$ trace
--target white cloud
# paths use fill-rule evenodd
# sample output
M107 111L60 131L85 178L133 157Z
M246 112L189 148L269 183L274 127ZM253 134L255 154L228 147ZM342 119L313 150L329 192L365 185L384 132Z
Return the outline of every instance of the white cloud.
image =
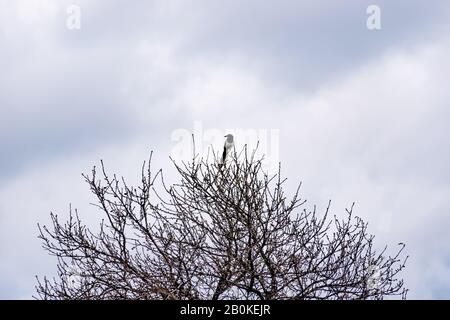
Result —
M84 18L81 33L66 33L64 4L57 7L50 1L4 2L0 3L0 44L0 65L5 72L0 76L1 130L2 148L10 151L0 171L10 171L9 164L29 163L0 183L0 282L6 284L2 297L27 297L33 293L34 274L51 272L54 261L45 255L37 240L36 222L48 219L49 210L65 212L70 202L83 211L89 209L90 196L79 175L102 157L113 171L135 178L151 147L156 150L157 166L167 168L171 145L171 133L179 127L191 129L195 120L201 120L205 129L280 129L280 155L290 186L302 179L304 197L324 208L329 198L334 200L334 212L338 214L353 201L357 202L355 213L367 219L380 244L405 242L411 258L406 271L407 286L411 288L411 297L448 297L450 291L448 234L445 228L448 224L450 163L448 119L450 115L448 85L450 42L439 36L429 37L427 42L403 45L403 36L408 31L413 39L424 22L410 29L393 23L394 12L385 12L387 20L378 38L369 36L365 30L355 29L359 7L352 7L348 24L333 25L347 20L343 11L330 20L314 19L314 11L326 15L319 7L310 8L309 17L298 7L298 15L287 5L279 6L273 16L270 6L253 13L253 4L236 11L237 5L213 5L190 11L180 2L161 2L133 7L126 1L113 3L80 1ZM40 153L48 154L44 160L35 160ZM253 23L245 18L252 14L257 18Z
M447 266L450 247L429 240L437 238L444 243L448 243L447 231L438 227L449 223L450 202L448 196L450 189L447 179L450 175L448 164L450 153L444 146L449 144L447 120L450 112L447 107L450 101L446 86L450 67L445 58L450 54L450 44L444 40L437 43L423 44L410 51L388 52L383 58L372 61L369 65L320 90L306 102L302 100L297 105L295 101L284 115L299 122L289 121L282 131L287 144L301 146L301 150L294 153L283 149L285 162L289 163L289 176L301 176L305 183L305 189L322 203L328 198L335 199L334 210L340 210L353 200L357 201L356 213L370 222L372 232L377 236L380 243L406 241L411 259L406 272L407 283L411 288L411 297L438 297L432 291L435 268L429 266L428 261L437 260L441 266ZM448 291L450 282L446 280L441 285ZM297 133L295 137L290 136L291 131ZM434 249L439 244L439 250Z

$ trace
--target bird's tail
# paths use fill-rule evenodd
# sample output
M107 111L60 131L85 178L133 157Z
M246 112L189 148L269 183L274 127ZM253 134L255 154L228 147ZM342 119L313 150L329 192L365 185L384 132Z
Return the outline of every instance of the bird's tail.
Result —
M227 151L226 147L224 147L222 155L222 164L224 164L226 159Z

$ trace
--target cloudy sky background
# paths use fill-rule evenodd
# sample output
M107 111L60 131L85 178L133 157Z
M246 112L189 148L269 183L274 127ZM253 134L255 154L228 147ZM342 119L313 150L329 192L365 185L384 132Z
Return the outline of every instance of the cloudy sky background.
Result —
M302 180L303 197L323 210L331 198L333 213L339 215L356 200L355 213L369 222L369 231L375 234L378 244L389 244L393 250L398 242L405 242L410 259L403 275L410 291L409 298L450 298L450 134L450 95L448 77L450 73L450 3L446 1L381 0L313 1L235 1L15 0L0 0L0 298L28 299L34 294L35 276L53 274L56 261L41 249L37 236L36 222L47 223L50 210L65 215L72 202L89 224L97 221L96 209L88 205L93 200L80 176L103 158L109 169L135 182L141 165L151 150L155 150L155 167L165 169L170 178L171 168L168 158L175 146L172 134L180 129L193 130L195 121L200 121L204 130L218 130L222 133L238 129L261 131L279 130L279 143L274 145L290 188ZM382 30L371 31L366 28L366 8L372 4L380 5ZM72 4L81 7L81 30L70 30L66 27L67 7Z

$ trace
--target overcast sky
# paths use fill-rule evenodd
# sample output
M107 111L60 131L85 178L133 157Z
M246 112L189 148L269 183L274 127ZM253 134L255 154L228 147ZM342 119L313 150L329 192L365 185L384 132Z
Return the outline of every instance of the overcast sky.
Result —
M54 273L56 261L41 249L36 224L48 222L50 210L65 216L71 202L90 223L97 223L96 209L88 205L93 199L80 176L103 158L110 170L135 180L150 150L155 150L155 165L170 173L169 157L178 146L173 134L182 130L191 132L200 124L204 133L226 133L238 130L268 134L272 144L269 153L281 161L290 188L302 180L303 198L323 209L331 198L333 213L339 215L355 200L355 213L365 219L378 244L396 248L397 243L405 241L410 258L404 276L410 298L450 298L450 119L450 96L448 76L450 72L450 2L439 0L256 1L170 0L152 1L94 0L0 0L0 298L32 298L36 277ZM368 30L366 8L373 3L381 8L381 30ZM81 8L81 28L72 30L67 27L67 8L73 4ZM236 135L236 142L242 144L246 137ZM210 143L204 136L198 136L199 142Z

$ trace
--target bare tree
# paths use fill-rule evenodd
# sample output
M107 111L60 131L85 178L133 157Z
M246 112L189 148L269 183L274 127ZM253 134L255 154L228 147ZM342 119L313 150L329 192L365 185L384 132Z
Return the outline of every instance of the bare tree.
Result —
M373 246L374 237L367 232L367 223L352 214L353 206L346 211L346 219L330 218L330 204L322 215L302 208L306 202L299 197L299 187L288 201L283 189L285 180L279 173L269 177L262 168L262 161L244 148L239 154L234 153L228 164L222 165L195 157L190 163L174 164L181 178L179 183L166 186L161 170L153 174L151 170L151 160L143 165L141 183L138 187L129 186L123 178L107 175L102 161L100 173L94 166L91 175L82 175L96 198L96 204L103 216L96 232L84 225L77 211L71 209L68 221L62 222L52 213L52 227L38 225L43 247L58 259L58 274L56 278L37 279L37 298L46 299L382 299L389 296L407 297L403 280L398 278L407 258L402 257L403 243L395 255L387 257L386 248L378 253Z

